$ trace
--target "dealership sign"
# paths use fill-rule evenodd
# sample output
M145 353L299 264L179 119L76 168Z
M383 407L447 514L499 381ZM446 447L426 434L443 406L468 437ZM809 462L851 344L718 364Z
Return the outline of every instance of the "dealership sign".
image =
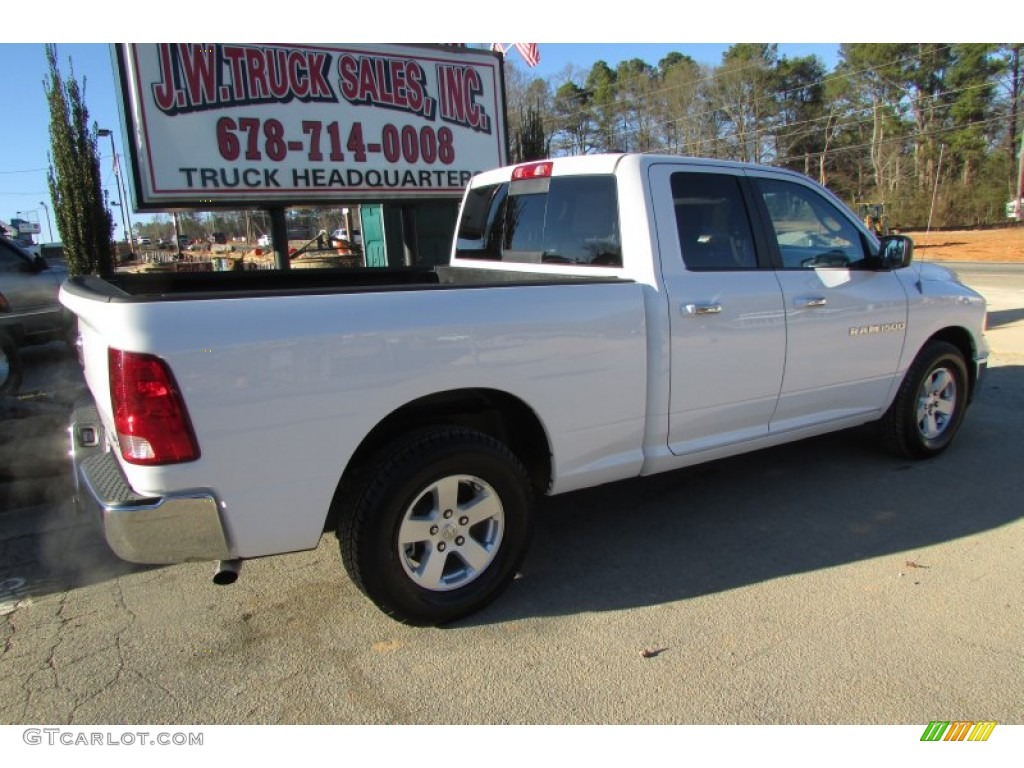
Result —
M504 87L500 56L488 50L434 46L245 44L161 44L114 45L138 208L143 209L229 205L278 205L459 196L474 173L507 164Z

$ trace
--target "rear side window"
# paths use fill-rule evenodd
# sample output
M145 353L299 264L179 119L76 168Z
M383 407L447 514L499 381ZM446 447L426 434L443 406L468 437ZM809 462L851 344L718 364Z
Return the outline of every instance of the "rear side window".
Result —
M570 176L550 178L538 178L475 188L468 195L459 225L456 256L462 258L524 263L570 264L619 267L622 263L617 198L614 178L610 176Z
M750 223L739 182L735 177L717 174L680 172L672 174L671 185L681 252L686 269L694 271L736 270L757 269L758 263Z

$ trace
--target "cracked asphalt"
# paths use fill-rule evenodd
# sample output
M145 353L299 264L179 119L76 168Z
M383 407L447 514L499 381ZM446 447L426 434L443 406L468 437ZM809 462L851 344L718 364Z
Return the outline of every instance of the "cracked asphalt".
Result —
M925 724L938 718L1024 723L1024 593L1021 454L1024 417L1024 278L1017 269L1010 281L1002 275L977 278L997 296L990 328L994 364L954 446L935 462L907 463L884 455L865 430L855 430L660 476L567 495L543 502L533 545L520 577L497 603L471 619L440 630L407 628L384 617L346 580L333 536L312 551L247 562L235 586L213 586L211 563L144 568L117 561L88 520L77 519L70 507L62 418L81 383L73 356L54 346L31 356L22 413L5 416L0 443L0 578L0 723L10 725L306 723L375 724L492 723ZM15 430L34 447L27 453L12 448Z

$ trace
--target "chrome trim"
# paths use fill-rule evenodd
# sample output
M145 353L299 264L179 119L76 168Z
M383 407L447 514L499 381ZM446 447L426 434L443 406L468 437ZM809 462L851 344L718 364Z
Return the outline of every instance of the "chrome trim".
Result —
M827 306L827 299L823 297L813 297L811 298L797 299L794 303L797 308L817 308Z
M683 306L684 313L691 316L715 314L720 314L722 311L722 305L715 303L709 304L687 304Z
M149 564L167 564L196 561L229 560L231 555L219 513L219 501L210 489L193 489L152 497L139 494L130 487L114 454L106 449L104 431L95 408L75 409L70 430L76 508L99 522L109 547L118 557L129 562Z
M148 503L124 504L109 504L99 498L85 472L80 475L82 488L87 492L79 498L91 500L109 546L118 557L129 562L151 564L167 564L230 559L230 553L219 517L217 500L211 493L200 491L169 495L152 499Z

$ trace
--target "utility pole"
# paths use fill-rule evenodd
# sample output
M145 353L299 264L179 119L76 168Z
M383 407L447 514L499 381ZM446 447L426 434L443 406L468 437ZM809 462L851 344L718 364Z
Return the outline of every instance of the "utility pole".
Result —
M928 219L926 234L930 233L931 226L938 193L945 144L940 144L940 152L935 177L935 181L933 189L933 194Z
M130 216L128 209L128 203L122 182L120 170L120 166L114 142L113 134L112 130L100 128L97 134L102 137L105 136L110 138L113 161L113 170L117 184L122 211L122 216L126 222L127 230L127 238L129 246L129 252L134 258L134 241Z
M1024 200L1021 199L1024 194L1024 131L1022 131L1021 138L1021 146L1018 155L1018 167L1019 165L1015 203L1016 219L1019 222L1024 220Z
M174 234L174 244L175 250L178 256L181 257L182 252L181 248L180 227L179 219L177 211L172 211L172 218Z

